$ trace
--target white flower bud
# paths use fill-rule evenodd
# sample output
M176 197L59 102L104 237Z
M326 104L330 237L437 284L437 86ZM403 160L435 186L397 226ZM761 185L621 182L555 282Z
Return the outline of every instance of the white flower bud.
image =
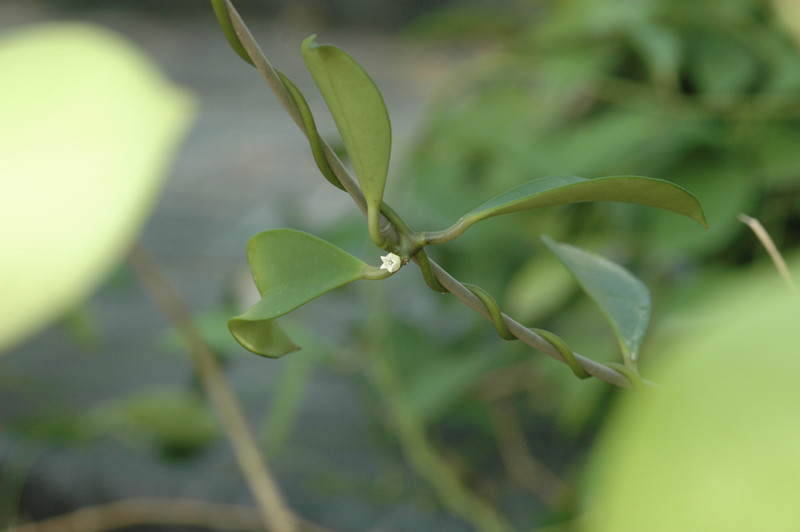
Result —
M381 256L382 264L379 269L386 270L390 273L394 273L402 266L402 262L401 258L397 255L393 253L387 254L389 255Z

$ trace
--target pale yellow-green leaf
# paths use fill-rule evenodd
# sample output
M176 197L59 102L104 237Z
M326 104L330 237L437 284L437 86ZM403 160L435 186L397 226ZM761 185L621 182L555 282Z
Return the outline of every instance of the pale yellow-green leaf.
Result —
M725 289L708 295L689 316L698 323L654 355L659 364L645 375L661 385L645 395L627 394L616 407L591 460L583 528L587 532L752 531L800 531L800 416L800 388L795 377L800 371L800 296L787 287L771 266L761 276L750 273L730 278ZM800 262L794 260L794 276L800 275Z
M0 352L7 349L85 299L127 252L155 201L176 147L186 133L193 114L193 103L188 94L171 83L138 48L123 38L107 30L85 24L55 23L14 30L0 37L0 177L2 184L0 207Z

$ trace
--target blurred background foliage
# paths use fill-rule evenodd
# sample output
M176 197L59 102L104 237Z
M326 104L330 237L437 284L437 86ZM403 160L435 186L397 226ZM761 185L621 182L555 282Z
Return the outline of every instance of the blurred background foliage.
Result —
M640 356L643 375L672 338L686 334L701 317L687 312L696 303L737 289L741 273L766 259L760 244L735 216L742 211L761 220L782 250L797 249L800 239L800 54L786 19L766 0L522 0L505 2L455 3L411 17L398 17L400 36L411 46L465 49L426 104L424 121L393 167L385 199L417 230L440 229L485 200L523 181L550 174L603 175L636 174L672 180L694 192L705 207L710 227L707 232L671 213L613 204L577 205L496 218L478 225L456 241L431 251L431 256L457 278L489 289L507 313L529 326L553 329L578 352L602 361L620 361L617 343L600 315L538 239L543 234L587 248L623 264L641 278L654 294L654 324ZM570 522L587 453L617 391L596 380L578 381L565 366L497 337L491 325L448 297L430 293L410 267L386 282L357 284L327 295L281 321L303 350L279 361L255 359L231 342L223 323L242 303L232 291L222 295L197 320L232 374L291 505L304 516L337 530L471 530L477 526L476 510L468 509L471 493L489 502L512 528L527 530ZM89 399L88 387L114 388L114 384L62 367L74 382L58 393L81 398L58 412L34 369L60 363L49 352L20 375L2 374L0 411L6 442L0 492L7 521L15 510L9 501L23 500L21 515L34 517L118 495L179 493L250 504L223 443L198 402L197 384L176 361L170 368L172 387L120 387L121 396L100 403ZM31 452L74 456L80 470L99 439L129 448L137 468L146 462L149 479L132 488L74 489L74 501L41 502L58 482L56 466L36 477ZM316 226L299 210L276 205L281 225L310 230L363 258L375 255L360 218L347 216ZM148 382L146 362L180 351L180 344L149 311L142 320L155 356L131 347L129 372ZM101 296L106 306L136 300L134 284L124 268ZM131 468L107 457L104 446L88 459L107 462L122 479ZM76 312L69 321L77 332L91 330ZM256 9L243 1L244 15ZM128 332L129 343L142 333Z

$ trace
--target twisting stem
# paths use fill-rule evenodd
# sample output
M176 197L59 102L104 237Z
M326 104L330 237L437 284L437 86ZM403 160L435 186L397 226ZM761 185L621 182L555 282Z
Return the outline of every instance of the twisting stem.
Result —
M249 56L253 64L271 88L284 108L297 125L303 134L308 136L302 115L289 92L262 51L244 22L229 0L225 0L225 5L229 21L234 29L240 44ZM367 204L362 192L356 181L326 142L318 135L318 141L327 162L341 184L364 214L367 215ZM379 214L379 223L380 233L391 241L396 242L398 237L395 227L389 220Z
M466 283L461 284L472 292L483 304L490 316L500 337L506 340L516 340L517 338L508 329L503 319L502 313L493 297L483 289L475 285Z
M209 348L193 323L191 315L181 297L161 272L156 264L138 243L132 251L129 261L139 275L150 294L184 337L189 345L190 360L207 396L213 405L234 452L237 462L257 504L265 527L272 532L295 532L297 528L294 515L286 506L282 495L258 449L255 439L248 425L239 403L228 384L213 353Z
M431 266L440 284L469 307L491 322L492 318L484 303L467 288L432 260L430 260ZM549 342L537 334L505 314L502 315L503 320L510 333L531 347L556 360L567 363L559 351ZM631 387L630 381L621 373L604 365L574 353L576 359L580 365L587 373L611 384L623 387Z
M229 0L213 0L215 3L223 1L228 18L220 21L224 30L228 22L233 27L239 42L286 110L304 134L308 136L302 114L289 92L280 79L241 18ZM471 291L431 260L417 256L417 262L427 272L426 281L433 288L438 290L439 285L454 295L468 306L491 321L491 316L485 305ZM366 201L356 181L323 139L319 138L319 144L330 167L341 184L365 216L367 212ZM569 360L562 355L556 347L542 337L506 315L502 313L502 319L511 334L535 349L557 360L569 364ZM622 373L578 354L574 354L576 361L587 373L611 384L623 387L631 387L631 381ZM380 214L380 232L392 242L399 242L400 238L398 228L386 216ZM451 238L453 234L463 232L463 223L460 219L454 226L447 230L428 234L420 234L425 243L432 243L431 238ZM431 279L428 265L432 269L435 279Z
M535 328L531 330L546 340L554 347L558 350L575 375L580 379L585 379L591 376L585 371L576 358L575 355L563 340L552 332L542 329Z

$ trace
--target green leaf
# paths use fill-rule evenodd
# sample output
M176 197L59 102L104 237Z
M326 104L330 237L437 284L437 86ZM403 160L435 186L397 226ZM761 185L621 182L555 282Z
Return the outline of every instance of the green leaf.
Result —
M589 179L573 176L549 176L528 181L492 199L466 214L451 228L441 232L441 242L451 240L479 221L502 214L542 207L581 202L606 201L629 203L662 208L686 215L706 227L705 217L698 201L690 192L670 182L658 179L635 176L617 176Z
M202 396L186 390L169 388L154 388L138 391L123 399L102 406L90 414L93 424L99 428L124 431L127 437L139 437L157 444L166 452L185 454L201 449L211 443L219 434L218 425Z
M669 532L683 530L754 530L787 531L800 530L800 514L797 510L798 480L800 476L800 425L797 414L800 409L800 390L795 379L800 370L800 330L797 326L800 300L784 285L769 264L769 268L751 268L726 274L716 290L708 291L691 305L691 317L680 313L680 322L690 328L672 332L662 345L655 345L657 355L647 374L662 386L645 399L629 394L620 395L592 452L584 480L583 513L590 516L581 532L630 531ZM800 274L800 261L787 258L794 273Z
M213 10L227 41L234 51L244 60L254 66L253 62L243 45L240 41L233 26L228 13L228 8L230 3L224 0L211 0Z
M387 277L388 273L365 263L331 244L310 234L290 229L276 229L260 233L252 237L247 244L247 256L253 278L262 297L258 303L241 315L228 321L229 329L238 342L249 350L261 355L275 357L294 351L298 348L273 320L293 310L307 302L342 285L361 279L379 279Z
M255 306L239 316L229 320L228 324L230 332L239 344L254 353L264 356L276 358L301 349L274 319L261 319L257 304Z
M0 37L0 172L3 182L0 209L0 351L4 351L81 303L102 282L126 255L155 203L175 152L189 129L195 109L190 94L171 83L143 52L126 39L107 30L85 24L51 23L11 31Z
M382 201L388 171L391 148L391 128L388 113L379 90L361 66L343 50L331 45L317 45L313 34L302 43L301 52L311 74L330 110L344 143L370 210L379 212Z
M312 151L313 156L318 167L325 178L334 186L344 191L344 189L326 159L313 116L307 103L303 95L290 79L278 70L274 70L283 83L298 109L300 113Z
M556 242L547 236L542 236L543 242L559 259L576 279L587 294L594 300L613 328L621 347L626 365L634 363L649 323L651 312L651 305L649 292L643 283L622 267L606 259L571 245Z

